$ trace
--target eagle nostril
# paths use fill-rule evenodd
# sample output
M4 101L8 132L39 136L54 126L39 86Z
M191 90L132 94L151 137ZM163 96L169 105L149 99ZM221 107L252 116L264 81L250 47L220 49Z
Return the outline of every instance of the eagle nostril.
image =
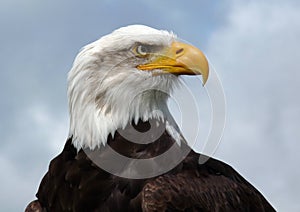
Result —
M182 51L183 53L183 50L185 49L181 48L177 50L176 53L176 54L180 54Z

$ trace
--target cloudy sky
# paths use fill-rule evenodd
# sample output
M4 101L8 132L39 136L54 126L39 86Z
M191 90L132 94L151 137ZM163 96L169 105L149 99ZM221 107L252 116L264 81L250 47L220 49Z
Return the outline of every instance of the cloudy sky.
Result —
M204 51L217 71L222 81L226 96L227 106L227 122L223 138L215 156L231 165L260 190L278 211L300 211L300 171L298 167L300 160L300 98L299 94L300 86L300 3L296 0L274 0L269 2L257 0L247 1L232 0L212 1L206 0L185 2L181 1L140 0L130 1L105 0L77 1L66 0L61 2L30 0L25 1L5 0L0 3L1 46L0 51L0 81L1 115L0 130L1 137L0 150L0 165L2 172L0 176L0 203L1 211L22 211L29 201L33 200L40 181L46 171L50 160L61 151L68 133L68 114L66 90L66 76L79 49L84 45L121 26L137 23L145 24L156 28L174 31L179 37L192 43ZM200 89L191 83L194 90Z

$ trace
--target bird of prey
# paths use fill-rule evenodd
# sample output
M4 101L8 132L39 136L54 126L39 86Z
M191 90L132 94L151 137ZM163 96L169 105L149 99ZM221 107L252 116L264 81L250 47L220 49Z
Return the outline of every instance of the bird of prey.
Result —
M41 182L35 200L27 206L26 211L98 211L102 212L117 211L239 211L275 211L262 194L229 165L216 159L210 158L203 164L197 163L200 155L191 149L169 111L167 101L174 88L180 84L181 75L202 75L204 85L209 77L209 66L206 57L198 48L180 41L174 33L141 25L131 25L118 29L83 48L76 58L68 76L68 95L70 119L69 136L61 153L51 161L47 172Z

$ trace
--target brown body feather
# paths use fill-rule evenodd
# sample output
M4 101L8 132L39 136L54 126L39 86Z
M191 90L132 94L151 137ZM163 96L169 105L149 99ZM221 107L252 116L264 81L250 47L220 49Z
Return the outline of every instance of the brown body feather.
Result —
M44 177L40 185L37 195L38 201L33 202L27 207L26 211L99 211L103 212L107 211L275 211L262 195L249 183L231 167L220 161L211 158L204 164L198 164L199 155L191 150L181 163L177 165L174 169L162 175L156 177L145 179L132 179L122 178L111 174L98 167L90 158L91 155L102 155L106 153L107 146L91 151L76 150L72 144L72 137L66 143L62 152L54 159L50 163L49 170ZM158 140L150 144L138 144L132 143L126 140L118 133L113 137L108 137L108 143L114 150L128 157L137 158L150 158L158 155L166 151L173 145L177 145L178 149L184 148L185 144L178 146L165 131ZM144 131L150 127L148 123L139 122L136 128L140 131Z

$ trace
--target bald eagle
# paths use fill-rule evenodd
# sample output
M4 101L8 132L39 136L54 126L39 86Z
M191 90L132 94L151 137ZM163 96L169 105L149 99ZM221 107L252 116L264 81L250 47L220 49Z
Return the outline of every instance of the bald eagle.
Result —
M168 95L180 82L180 75L202 75L203 85L209 77L209 68L207 60L203 53L194 46L180 42L174 33L141 25L131 25L117 30L84 47L76 58L68 76L68 94L70 118L70 127L69 136L62 152L50 162L49 169L40 184L35 200L27 206L26 211L164 211L275 211L272 207L257 189L256 189L231 167L223 162L210 158L203 164L198 164L199 154L192 150L182 135L167 106Z

